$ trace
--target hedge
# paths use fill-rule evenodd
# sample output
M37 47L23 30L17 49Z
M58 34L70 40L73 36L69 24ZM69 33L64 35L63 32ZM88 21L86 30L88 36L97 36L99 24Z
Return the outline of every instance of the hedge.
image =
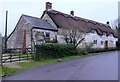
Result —
M42 58L46 58L44 59L49 58L61 58L67 56L76 55L77 53L77 51L75 47L73 46L75 45L69 44L57 44L53 43L55 44L50 43L49 44L45 44L37 45L35 46L36 50L35 55L35 60L40 60Z
M114 51L118 49L116 48L105 48L107 49L103 48L92 48L88 50L87 49L88 53L94 53L103 52L110 51Z
M116 41L116 45L118 50L120 50L120 41Z

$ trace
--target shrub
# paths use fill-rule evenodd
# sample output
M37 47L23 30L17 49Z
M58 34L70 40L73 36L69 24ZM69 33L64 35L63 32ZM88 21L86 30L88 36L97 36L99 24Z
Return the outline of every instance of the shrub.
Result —
M81 50L80 53L82 55L87 55L89 53L87 51L83 50Z
M84 49L77 49L77 55L87 55L89 53Z
M74 45L70 44L51 44L53 43L49 44L51 43L47 44L36 45L36 49L35 60L40 60L40 58L46 58L44 59L49 58L59 58L67 56L69 56L77 54L76 47L75 49Z
M118 41L116 41L116 46L119 51L120 49L120 42Z

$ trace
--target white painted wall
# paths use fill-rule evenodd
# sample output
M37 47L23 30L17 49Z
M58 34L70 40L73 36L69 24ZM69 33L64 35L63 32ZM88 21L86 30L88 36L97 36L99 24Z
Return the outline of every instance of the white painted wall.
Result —
M82 48L86 46L83 44L88 43L93 43L94 40L97 40L97 44L95 44L94 43L93 48L104 48L106 39L108 42L108 47L116 47L116 44L117 38L114 38L112 35L107 37L108 36L102 35L104 36L101 36L95 33L96 34L90 33L89 33L85 36L85 40L80 44L79 45L78 47ZM60 35L59 34L57 38L59 43L65 43L64 36ZM101 44L101 41L103 41L103 44Z

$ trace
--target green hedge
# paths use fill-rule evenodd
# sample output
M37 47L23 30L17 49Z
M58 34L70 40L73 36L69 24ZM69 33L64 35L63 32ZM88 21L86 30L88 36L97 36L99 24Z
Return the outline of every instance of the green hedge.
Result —
M120 40L118 41L116 41L116 45L118 50L120 50Z
M88 53L94 53L103 52L110 51L114 51L118 49L116 48L106 48L108 49L102 48L92 48L88 50L87 49Z
M42 44L40 45L36 45L35 48L36 46L35 60L40 60L40 58L46 58L44 59L49 58L61 58L67 56L76 55L77 53L77 51L75 47L73 46L75 45L69 44Z

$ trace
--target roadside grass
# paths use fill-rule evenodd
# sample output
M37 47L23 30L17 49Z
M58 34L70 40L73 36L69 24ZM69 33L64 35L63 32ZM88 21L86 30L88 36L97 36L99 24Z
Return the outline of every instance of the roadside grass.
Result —
M30 60L27 62L17 62L17 65L21 67L22 68L10 68L3 66L3 72L5 76L7 76L22 72L26 70L28 70L41 66L55 63L60 62L58 60L60 59L48 59L44 60L46 59L42 59L38 61ZM83 57L89 56L93 56L102 54L112 52L114 51L108 51L106 52L92 53L87 54L89 55L78 55L72 56L61 58L60 58L62 62L64 61L71 60Z
M0 80L2 77L2 66L0 66Z
M29 69L35 68L41 66L51 64L52 64L60 61L57 61L60 59L48 59L44 60L46 59L42 59L38 61L31 60L28 62L17 62L17 66L18 64L20 66L22 71ZM63 61L75 59L81 57L79 56L71 56L62 58L61 57L62 61Z
M20 69L16 68L11 68L3 66L2 69L3 76L7 76L21 72L20 71Z

